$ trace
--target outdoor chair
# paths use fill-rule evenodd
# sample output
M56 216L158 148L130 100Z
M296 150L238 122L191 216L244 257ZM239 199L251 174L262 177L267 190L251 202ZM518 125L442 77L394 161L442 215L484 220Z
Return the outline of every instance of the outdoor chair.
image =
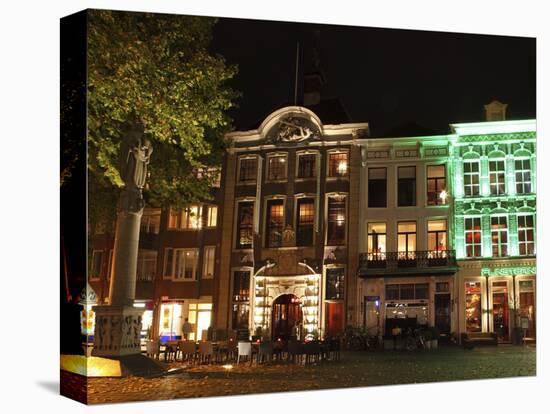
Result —
M238 342L238 349L237 364L239 364L241 356L246 356L249 360L251 364L252 362L252 344L249 342Z
M257 357L257 363L260 363L264 361L271 361L273 353L273 343L270 341L265 341L260 343L258 352Z
M302 357L304 353L302 344L300 342L293 340L289 341L288 342L288 346L287 344L288 350L288 359L292 359L293 364L297 361L301 364L302 360Z
M339 360L340 358L340 340L337 338L333 338L328 341L328 358L331 360Z
M175 343L168 343L168 341L165 345L164 356L165 361L171 361L173 356L174 360L177 352L177 344Z
M229 356L228 357L229 352L228 345L229 341L223 340L221 340L217 342L216 352L216 359L223 362L225 360L223 359L228 360Z
M238 353L237 341L234 339L230 339L227 341L227 347L226 356L228 361L230 360L234 360Z
M160 345L159 341L157 341L151 340L146 342L146 355L149 357L159 359L160 351Z
M182 342L178 343L178 348L182 355L182 361L194 362L194 361L196 357L196 345L194 341L180 341Z
M273 342L273 358L278 360L282 360L283 356L283 354L286 350L286 342L281 340L276 340L278 341Z
M200 363L207 361L210 363L212 361L212 357L214 354L212 341L202 341L200 342L199 343L199 353Z
M320 345L318 341L313 341L305 344L304 348L305 348L306 359L305 363L306 365L312 363L313 361L318 362L319 360L320 355L321 351Z

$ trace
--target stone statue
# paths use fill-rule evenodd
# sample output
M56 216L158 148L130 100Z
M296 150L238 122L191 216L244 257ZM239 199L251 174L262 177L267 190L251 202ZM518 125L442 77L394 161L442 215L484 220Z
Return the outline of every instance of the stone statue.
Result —
M128 130L125 141L121 150L123 158L120 164L121 177L125 183L125 187L121 195L119 205L119 209L123 211L134 212L140 211L144 206L142 191L145 185L147 177L147 169L153 149L150 141L143 136L144 133L143 128L140 124L136 124Z

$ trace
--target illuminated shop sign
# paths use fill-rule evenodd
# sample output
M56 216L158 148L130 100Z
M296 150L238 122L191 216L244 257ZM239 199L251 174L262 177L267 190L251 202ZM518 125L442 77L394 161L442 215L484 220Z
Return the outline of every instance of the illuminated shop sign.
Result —
M481 276L510 276L517 275L515 276L526 275L536 275L536 266L521 266L519 267L492 268L485 267L481 269Z

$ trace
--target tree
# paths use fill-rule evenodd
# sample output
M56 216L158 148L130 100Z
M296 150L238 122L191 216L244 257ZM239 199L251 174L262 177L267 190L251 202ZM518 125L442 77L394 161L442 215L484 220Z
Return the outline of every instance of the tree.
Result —
M100 221L110 221L114 216L118 191L123 185L119 172L119 151L125 128L137 121L144 126L146 136L151 140L154 150L149 168L150 175L144 197L149 205L161 207L171 206L180 207L208 197L214 175L195 173L210 166L220 166L224 147L223 134L230 128L230 120L226 114L238 94L226 84L236 73L237 67L226 65L223 57L209 53L208 49L215 18L94 10L89 10L88 21L88 152L89 219L92 226Z

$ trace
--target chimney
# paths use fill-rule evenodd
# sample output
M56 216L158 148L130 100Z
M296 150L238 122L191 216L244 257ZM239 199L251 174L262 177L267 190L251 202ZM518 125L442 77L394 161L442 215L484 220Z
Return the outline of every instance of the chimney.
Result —
M485 110L485 115L486 121L502 121L506 120L506 110L508 105L495 100L490 103L484 106Z
M313 72L304 74L304 82L303 105L306 106L313 106L319 104L321 100L321 89L324 83L323 75L319 72Z

